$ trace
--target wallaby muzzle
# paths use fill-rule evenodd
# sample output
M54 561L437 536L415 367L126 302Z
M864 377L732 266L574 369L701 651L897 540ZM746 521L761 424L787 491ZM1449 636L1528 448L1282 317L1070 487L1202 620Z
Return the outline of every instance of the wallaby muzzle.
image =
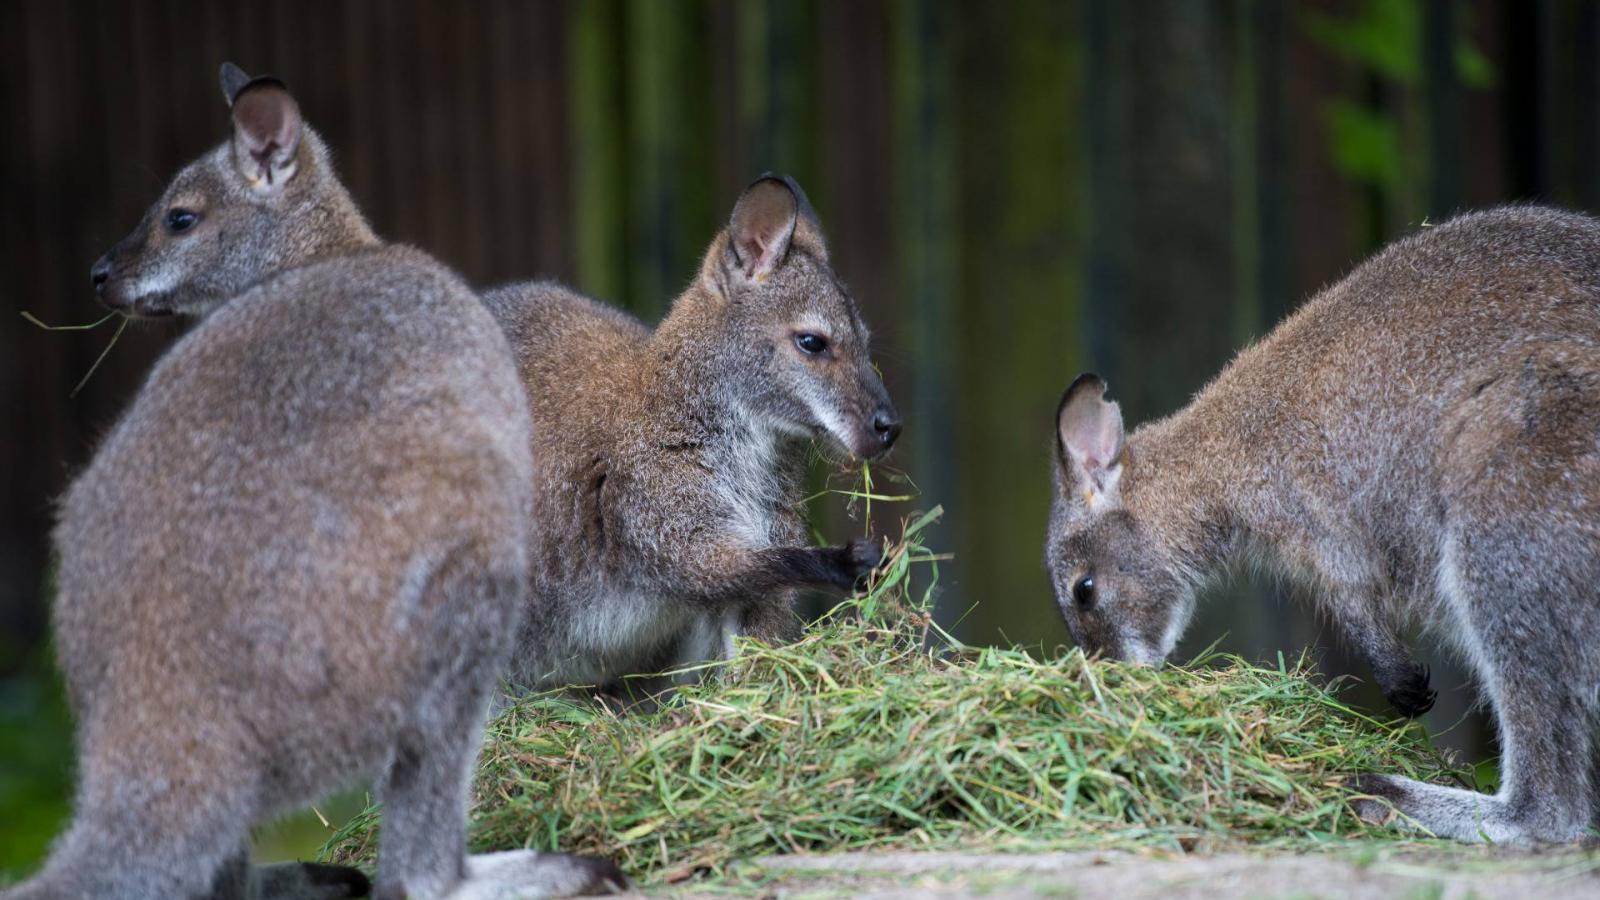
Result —
M92 265L90 275L97 299L109 310L128 316L153 318L170 316L175 313L164 296L135 297L128 294L125 266L119 265L119 261L125 260L143 247L142 224L140 229L117 243Z

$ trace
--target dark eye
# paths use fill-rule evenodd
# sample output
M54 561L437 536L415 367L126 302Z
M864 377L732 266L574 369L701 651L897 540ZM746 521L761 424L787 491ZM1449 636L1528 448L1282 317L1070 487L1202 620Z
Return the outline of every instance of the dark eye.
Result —
M813 333L800 333L795 336L795 343L800 350L808 354L820 354L827 348L828 344L827 340L821 336Z
M1082 576L1074 584L1072 590L1074 602L1080 610L1086 610L1092 608L1096 601L1096 586L1093 576Z
M194 212L180 207L169 210L165 218L165 226L170 233L181 233L190 229L198 222L199 216Z

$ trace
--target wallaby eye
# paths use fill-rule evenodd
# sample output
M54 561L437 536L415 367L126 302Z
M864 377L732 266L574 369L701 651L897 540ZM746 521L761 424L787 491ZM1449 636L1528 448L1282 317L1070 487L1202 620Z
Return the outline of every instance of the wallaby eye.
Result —
M1080 610L1087 610L1093 607L1096 601L1096 585L1093 577L1086 575L1078 579L1073 585L1072 592L1074 602Z
M197 213L183 208L172 208L165 216L165 226L168 231L175 234L185 232L194 226L198 221L199 217Z
M800 333L795 336L795 343L802 352L813 355L822 353L828 346L827 340L821 336L813 333Z

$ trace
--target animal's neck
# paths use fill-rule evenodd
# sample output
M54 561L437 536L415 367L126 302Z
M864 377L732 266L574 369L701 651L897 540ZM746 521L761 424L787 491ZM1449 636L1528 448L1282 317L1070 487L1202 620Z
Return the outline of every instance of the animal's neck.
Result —
M1123 480L1124 503L1142 520L1151 523L1166 535L1174 551L1197 582L1205 580L1230 563L1250 535L1257 530L1266 471L1249 466L1250 447L1245 446L1238 428L1214 416L1202 419L1191 409L1140 429L1130 438L1127 467Z
M679 297L651 337L647 351L648 376L641 382L649 393L646 405L680 427L697 432L697 439L709 444L743 440L764 429L745 411L718 338L720 333L719 310L698 284Z
M325 191L307 204L307 208L298 213L306 220L316 224L309 230L304 240L291 247L291 258L285 261L289 266L302 265L320 260L358 254L382 247L384 243L372 229L344 187L333 181Z

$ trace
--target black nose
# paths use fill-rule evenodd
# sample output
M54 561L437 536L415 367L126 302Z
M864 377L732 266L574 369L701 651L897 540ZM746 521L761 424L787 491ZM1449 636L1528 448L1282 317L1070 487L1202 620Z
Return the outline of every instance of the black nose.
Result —
M111 271L112 261L108 253L96 261L91 268L91 281L96 290L100 290L108 279Z
M874 429L882 446L886 449L893 445L900 434L902 429L902 423L894 413L881 411L875 415L873 422Z

